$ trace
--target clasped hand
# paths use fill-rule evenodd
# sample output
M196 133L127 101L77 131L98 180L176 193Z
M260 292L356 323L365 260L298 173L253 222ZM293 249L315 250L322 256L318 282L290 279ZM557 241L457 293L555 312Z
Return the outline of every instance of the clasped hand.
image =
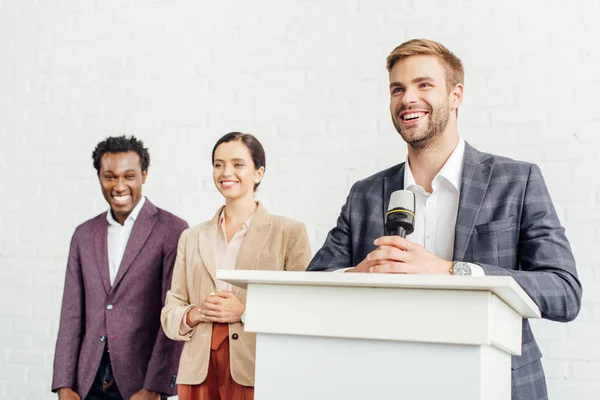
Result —
M420 245L409 241L399 236L384 236L375 240L374 244L378 247L370 253L367 256L360 264L347 272L392 273L409 274L449 274L453 262L441 259Z
M241 316L245 310L245 305L230 291L221 291L210 295L209 295L198 309L201 315L202 322L232 323L240 321Z

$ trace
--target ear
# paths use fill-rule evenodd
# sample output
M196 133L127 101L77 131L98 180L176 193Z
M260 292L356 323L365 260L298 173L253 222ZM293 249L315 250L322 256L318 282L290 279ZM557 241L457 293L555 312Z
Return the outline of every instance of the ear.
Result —
M142 174L142 184L145 184L148 172L147 170L145 171L143 171Z
M255 170L255 180L263 181L262 180L262 179L264 175L265 168L262 165L259 169Z
M453 110L457 110L460 106L462 103L463 98L464 88L463 84L459 83L457 83L452 90L450 94L451 107Z

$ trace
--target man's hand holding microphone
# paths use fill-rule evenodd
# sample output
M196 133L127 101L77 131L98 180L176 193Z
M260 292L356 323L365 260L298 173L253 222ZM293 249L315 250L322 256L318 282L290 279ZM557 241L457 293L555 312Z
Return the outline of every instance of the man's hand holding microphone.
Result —
M406 190L398 190L391 194L385 225L387 236L383 236L375 240L374 244L378 247L367 255L365 259L355 267L345 272L386 273L411 274L450 274L454 262L439 258L421 245L408 241L405 237L414 231L415 215L415 200L414 193Z

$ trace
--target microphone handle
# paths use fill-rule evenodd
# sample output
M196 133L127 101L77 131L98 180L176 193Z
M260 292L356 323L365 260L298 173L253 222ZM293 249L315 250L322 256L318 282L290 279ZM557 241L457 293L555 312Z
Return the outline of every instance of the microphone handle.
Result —
M399 226L393 230L393 235L397 236L401 236L403 238L407 237L406 236L406 231L403 227Z

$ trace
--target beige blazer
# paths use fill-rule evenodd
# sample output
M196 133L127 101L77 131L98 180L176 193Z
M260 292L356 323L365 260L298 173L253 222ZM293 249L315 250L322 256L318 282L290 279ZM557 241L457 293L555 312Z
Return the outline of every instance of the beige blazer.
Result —
M222 207L211 220L184 231L179 241L171 287L167 293L165 305L161 313L161 322L166 335L171 339L185 342L179 365L177 384L201 384L206 379L209 363L212 327L212 323L199 323L192 331L185 335L179 335L180 325L185 313L190 307L200 305L210 293L216 291L216 267L214 253L216 246L218 222ZM305 270L312 256L307 233L303 223L279 216L269 214L260 202L239 251L235 269L292 270L301 271ZM229 336L231 371L232 377L239 385L254 386L256 335L245 331L242 323L229 324ZM233 293L245 304L247 291L233 286ZM238 334L238 340L231 339L234 333Z

